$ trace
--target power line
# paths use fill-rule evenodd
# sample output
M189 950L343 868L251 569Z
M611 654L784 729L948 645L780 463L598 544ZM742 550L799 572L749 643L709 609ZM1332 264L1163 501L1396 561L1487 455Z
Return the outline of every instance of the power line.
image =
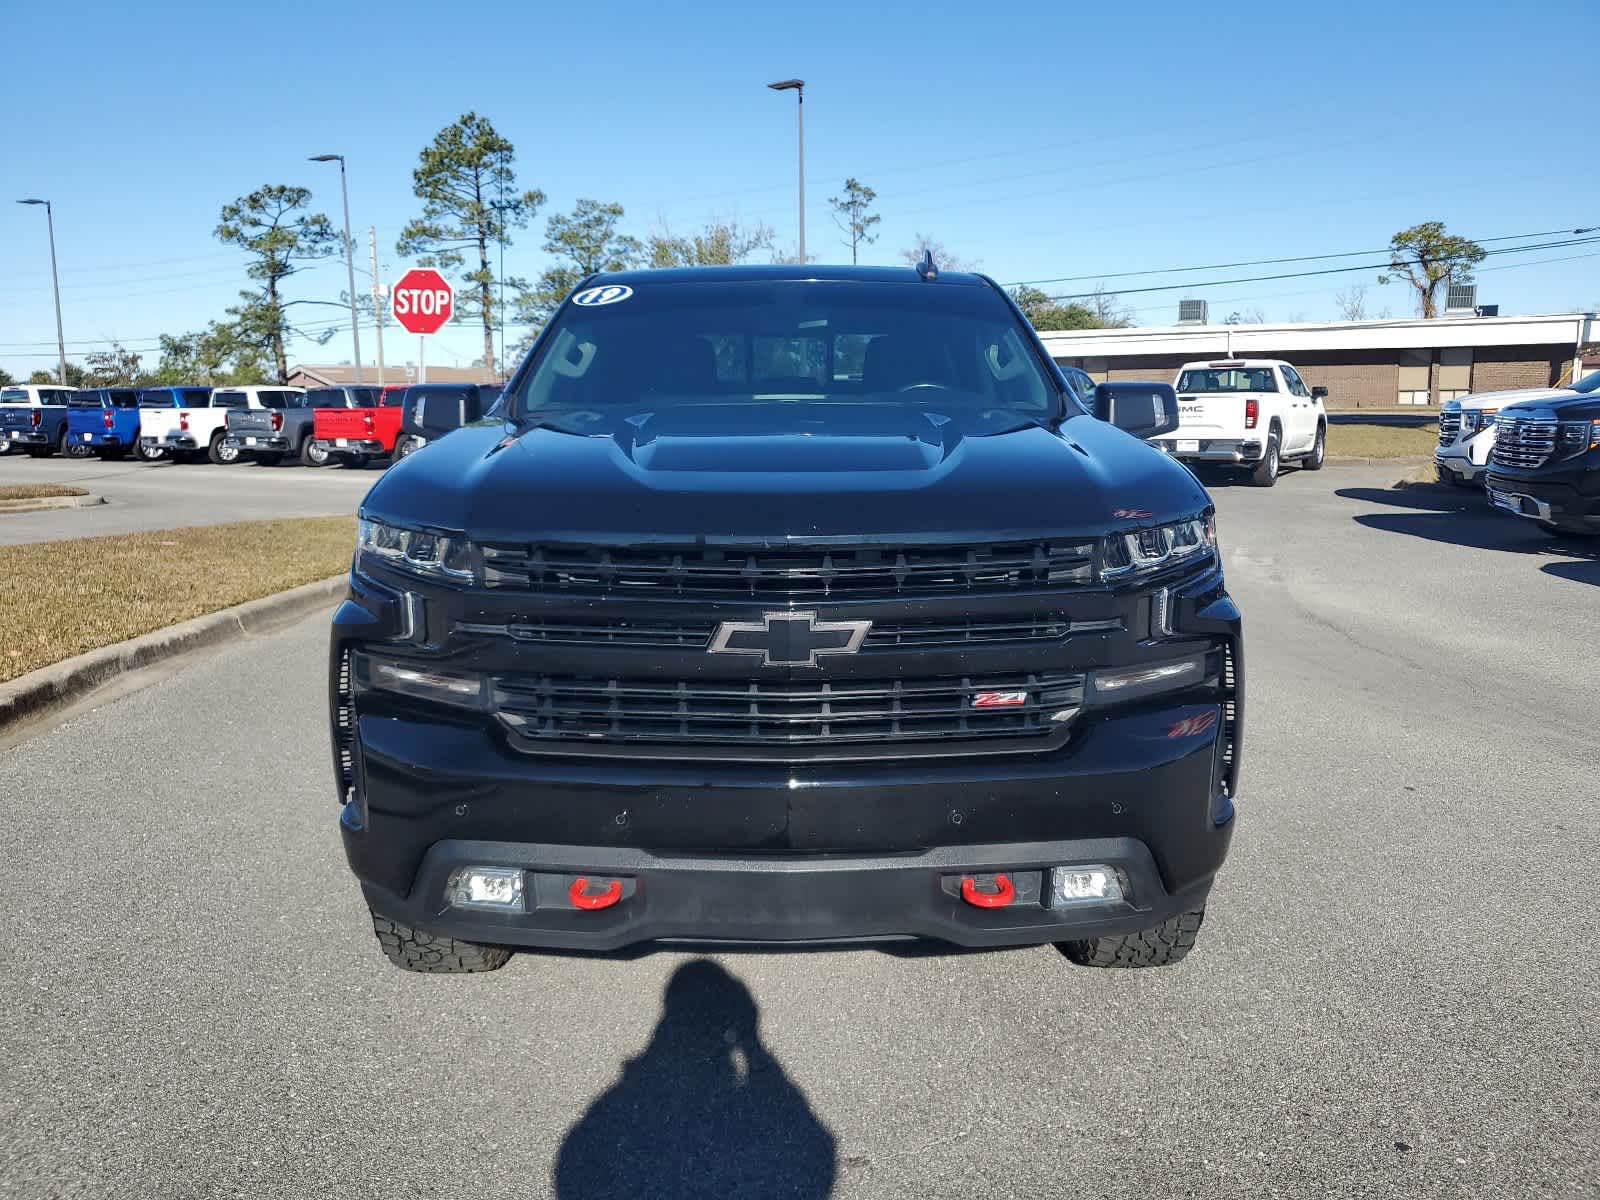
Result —
M1017 281L1003 285L1009 287L1174 274L1207 270L1233 269L1241 267L1319 261L1376 254L1391 253L1392 246L1368 250L1208 264L1203 265L1118 272L1103 272L1075 276ZM1596 232L1596 227L1552 230L1483 238L1469 239L1479 244L1563 235L1579 235Z

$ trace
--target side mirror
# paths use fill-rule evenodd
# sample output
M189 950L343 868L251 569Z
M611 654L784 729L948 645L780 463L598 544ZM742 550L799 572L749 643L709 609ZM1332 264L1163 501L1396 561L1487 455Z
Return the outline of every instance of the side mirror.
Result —
M401 427L408 434L430 440L436 439L482 416L484 411L483 394L477 386L469 384L439 384L410 386L403 395Z
M1311 390L1311 394L1314 399L1325 399L1329 394L1329 389L1325 386L1314 386Z
M1137 437L1146 439L1177 430L1179 424L1178 400L1174 388L1165 382L1107 381L1097 385L1094 394L1094 410L1097 417Z

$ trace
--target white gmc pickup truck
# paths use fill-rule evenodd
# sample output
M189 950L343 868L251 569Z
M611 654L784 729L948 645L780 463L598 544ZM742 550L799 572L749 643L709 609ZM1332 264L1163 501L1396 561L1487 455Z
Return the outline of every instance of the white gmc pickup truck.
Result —
M1284 462L1297 462L1310 471L1321 469L1325 456L1327 416L1323 401L1328 389L1308 387L1292 365L1279 359L1223 359L1184 363L1174 385L1178 394L1180 421L1177 431L1150 440L1183 461L1236 465L1247 468L1254 485L1272 487Z
M215 464L230 464L239 460L239 447L224 443L227 412L233 409L262 408L261 387L220 387L213 392L187 388L182 398L184 406L147 409L141 413L140 445L142 450L164 451L180 462L193 462L205 457Z

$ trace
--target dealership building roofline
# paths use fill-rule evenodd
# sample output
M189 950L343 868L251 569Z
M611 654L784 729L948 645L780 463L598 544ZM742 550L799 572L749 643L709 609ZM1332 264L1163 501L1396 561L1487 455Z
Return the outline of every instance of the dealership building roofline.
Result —
M1464 316L1275 324L1208 324L1042 332L1041 339L1055 361L1083 368L1098 378L1166 378L1187 360L1228 357L1286 358L1297 366L1308 383L1330 387L1330 407L1357 408L1432 405L1470 392L1557 385L1600 363L1595 344L1600 337L1600 316L1586 312L1511 316Z

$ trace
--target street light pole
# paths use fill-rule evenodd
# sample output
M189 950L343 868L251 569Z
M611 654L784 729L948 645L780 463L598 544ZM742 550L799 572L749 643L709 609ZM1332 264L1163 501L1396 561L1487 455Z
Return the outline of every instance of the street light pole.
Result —
M344 214L344 238L348 277L348 290L352 327L355 384L359 386L362 382L361 354L359 340L359 327L353 263L353 248L344 155L335 154L312 156L309 161L319 162L338 161L339 165Z
M17 202L26 205L43 205L46 209L50 253L58 340L58 382L65 387L67 383L67 374L59 283L53 228L53 211L50 201L31 198Z
M803 93L804 81L799 79L791 79L767 84L770 89L777 91L794 90L797 96L798 146L798 256L801 265L807 261L805 245L805 179Z

